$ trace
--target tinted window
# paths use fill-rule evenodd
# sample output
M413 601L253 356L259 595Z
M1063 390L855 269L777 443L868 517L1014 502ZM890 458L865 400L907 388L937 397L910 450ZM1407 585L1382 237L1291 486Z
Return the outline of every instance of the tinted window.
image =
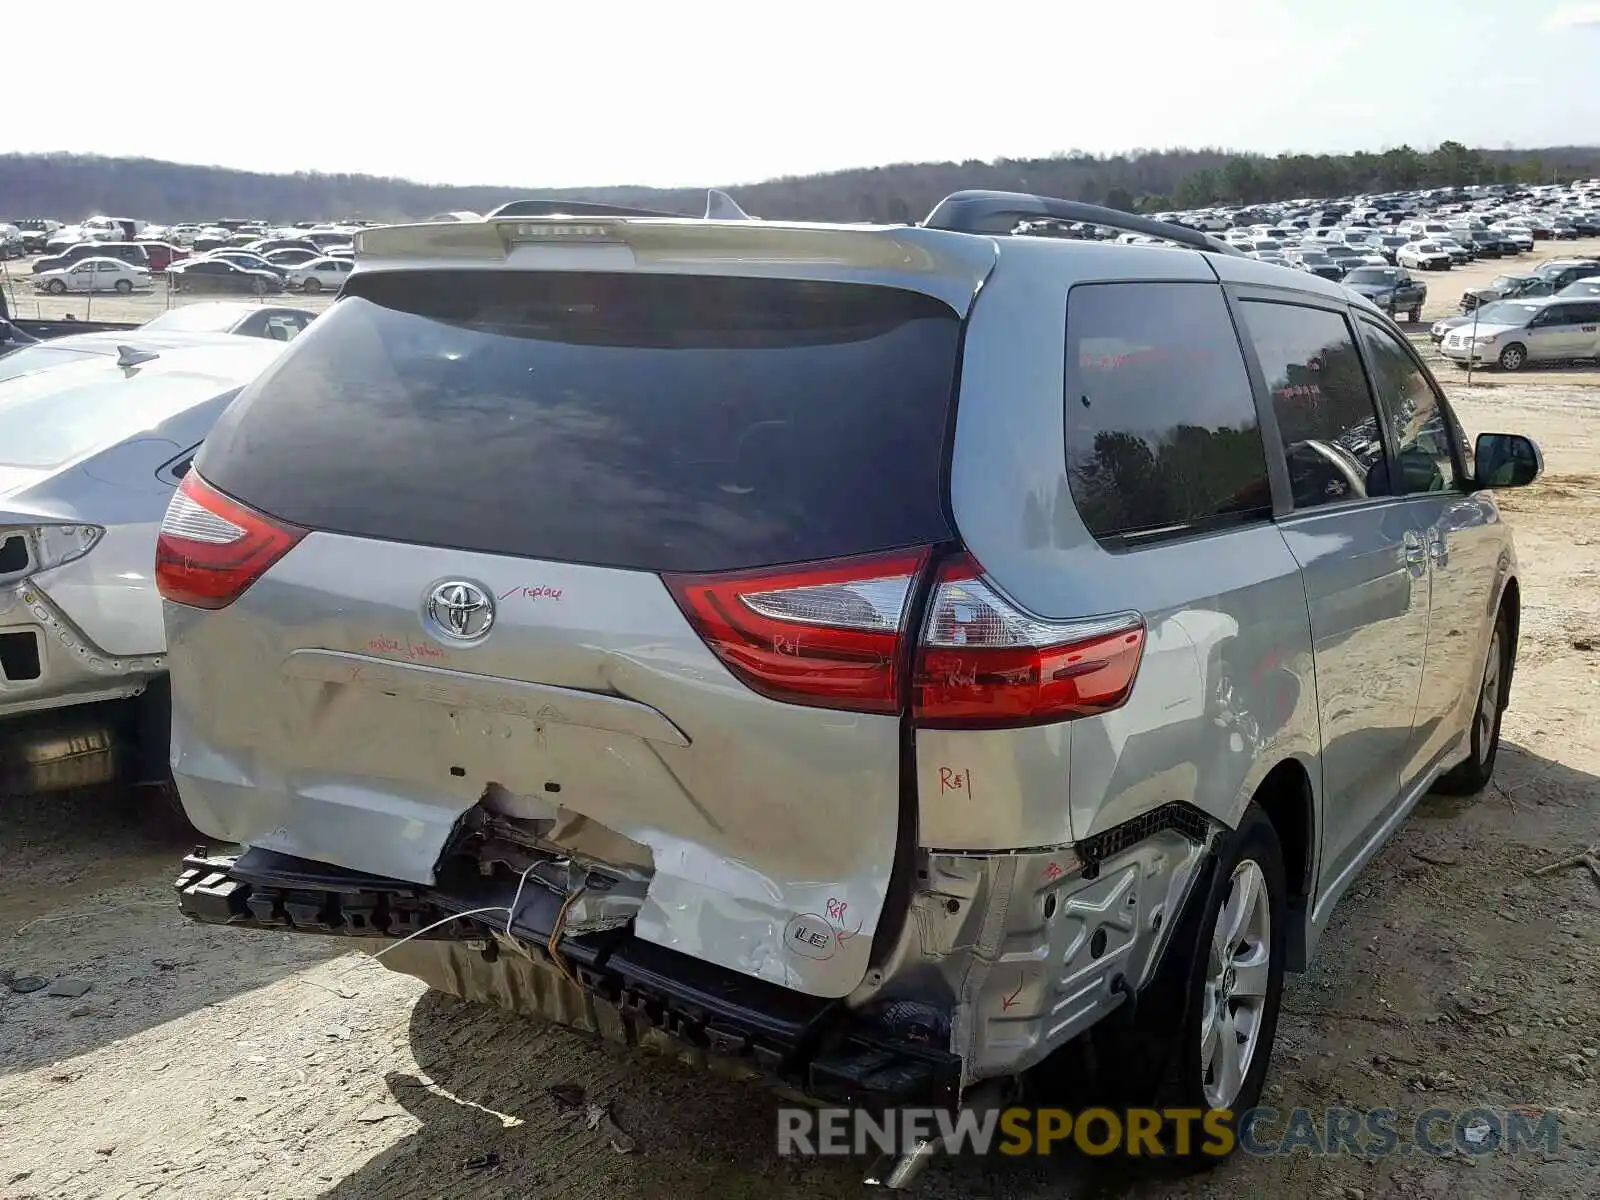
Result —
M1087 528L1099 539L1115 542L1191 532L1270 515L1271 505L1263 446L1247 374L1220 287L1195 283L1116 283L1073 287L1068 300L1065 402L1065 439L1071 492Z
M961 322L948 307L928 297L888 288L778 280L461 270L354 275L346 296L306 329L217 426L197 462L198 471L226 491L296 524L375 538L647 570L696 571L753 567L894 548L946 538L941 473Z
M1373 366L1374 384L1393 429L1405 492L1409 493L1443 491L1455 486L1455 474L1447 416L1422 369L1391 333L1363 320L1362 331Z
M1294 507L1304 509L1389 494L1388 475L1377 415L1348 321L1338 313L1302 306L1246 300L1240 306L1248 337L1256 352L1270 394L1287 462Z

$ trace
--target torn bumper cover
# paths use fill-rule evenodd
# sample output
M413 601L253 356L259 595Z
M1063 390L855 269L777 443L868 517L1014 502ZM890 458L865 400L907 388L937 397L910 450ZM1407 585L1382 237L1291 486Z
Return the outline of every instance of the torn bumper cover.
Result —
M569 934L556 939L560 962L580 986L564 978L550 952L553 931L562 928L562 896L542 886L525 887L509 924L505 915L516 898L516 882L463 871L429 888L256 849L235 856L206 857L200 850L185 858L176 886L183 915L204 923L386 940L384 963L446 992L585 1029L618 1040L700 1053L749 1074L771 1077L823 1103L868 1107L907 1105L956 1108L962 1081L962 1059L942 1048L875 1037L844 1005L753 979L637 938L624 927Z

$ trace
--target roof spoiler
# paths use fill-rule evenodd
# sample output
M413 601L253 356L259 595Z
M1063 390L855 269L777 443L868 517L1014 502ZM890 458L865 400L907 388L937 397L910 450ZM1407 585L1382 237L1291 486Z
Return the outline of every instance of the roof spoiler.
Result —
M1188 226L1143 217L1100 206L1032 194L984 190L966 190L950 194L934 208L922 223L925 228L958 232L1010 236L1021 222L1039 219L1090 224L1155 237L1203 251L1245 257L1237 248Z
M687 214L597 202L569 200L526 199L509 202L488 213L485 220L509 217L632 217L685 219ZM707 202L703 220L753 220L724 191L712 189L707 192Z

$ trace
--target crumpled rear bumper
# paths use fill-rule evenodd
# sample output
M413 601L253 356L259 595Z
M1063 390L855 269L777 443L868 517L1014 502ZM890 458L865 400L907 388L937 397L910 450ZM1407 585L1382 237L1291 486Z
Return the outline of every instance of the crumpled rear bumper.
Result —
M5 660L13 665L0 671L0 718L136 696L153 680L166 676L164 654L114 656L100 648L30 579L0 585L0 635L10 639Z
M207 856L200 849L184 859L176 887L183 915L203 923L381 940L384 963L450 993L634 1043L694 1050L747 1074L767 1077L821 1102L869 1107L908 1105L954 1108L960 1099L961 1059L945 1049L877 1038L840 1003L791 991L635 938L625 929L559 937L555 947L578 987L561 974L550 955L551 933L559 927L562 897L541 887L526 887L517 903L516 918L508 924L505 913L515 899L515 883L463 873L430 887L355 872L258 849L236 856ZM500 911L448 919L487 907Z

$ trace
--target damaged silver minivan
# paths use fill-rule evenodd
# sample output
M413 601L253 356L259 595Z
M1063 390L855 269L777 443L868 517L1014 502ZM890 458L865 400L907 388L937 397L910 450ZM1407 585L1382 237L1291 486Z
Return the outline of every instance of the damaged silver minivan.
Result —
M389 965L439 988L618 1037L659 1039L747 1067L819 1100L872 1106L990 1104L1023 1076L1099 1074L1121 1100L1244 1110L1261 1095L1286 970L1303 970L1340 894L1428 789L1481 790L1493 769L1520 623L1516 557L1489 488L1530 483L1542 461L1526 437L1486 433L1473 448L1408 341L1370 302L1325 280L1247 259L1195 231L1034 195L957 193L918 227L829 226L582 212L367 229L342 298L227 410L171 505L157 551L174 690L173 769L192 823L243 852L185 861L181 908L199 921L371 938ZM1170 245L1119 245L1039 235L1083 220L1161 237ZM885 1178L905 1183L930 1147L920 1146Z

